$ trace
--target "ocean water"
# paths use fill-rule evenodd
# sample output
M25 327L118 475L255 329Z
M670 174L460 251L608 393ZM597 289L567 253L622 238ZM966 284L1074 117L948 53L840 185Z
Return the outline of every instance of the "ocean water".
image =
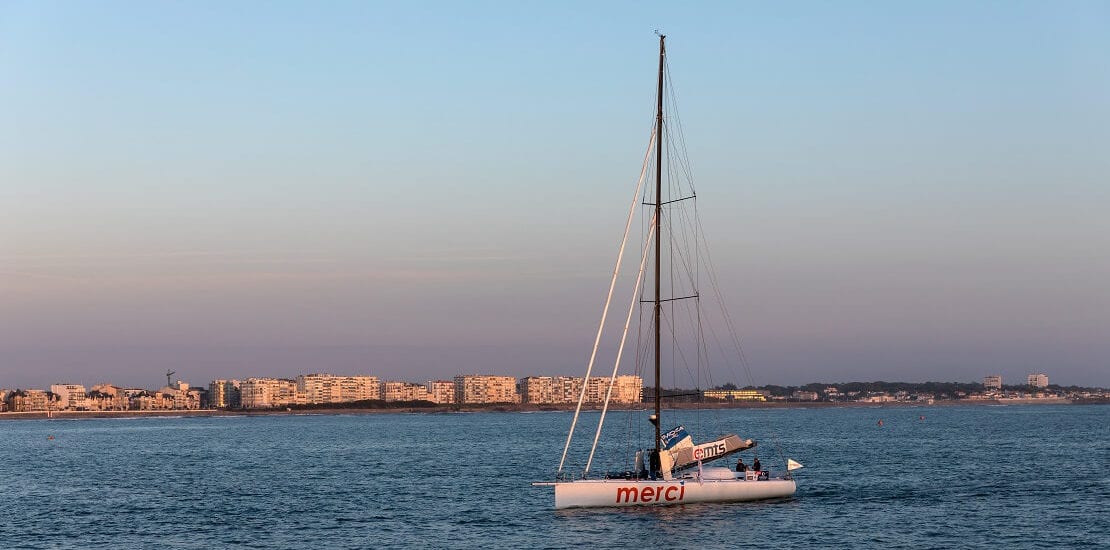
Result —
M677 547L682 548L935 548L980 547L1017 548L1110 547L1110 406L1086 406L983 406L754 410L691 413L683 422L694 430L711 421L758 440L764 467L781 468L775 444L801 463L796 497L784 501L618 509L554 511L551 487L530 487L529 482L550 479L557 465L571 413L408 414L0 421L0 548L367 548L390 547L479 548ZM600 463L622 469L629 432L647 435L646 413L610 413ZM573 467L580 468L585 454L576 444ZM576 436L586 445L592 436L592 426ZM596 426L597 413L587 413L583 423Z

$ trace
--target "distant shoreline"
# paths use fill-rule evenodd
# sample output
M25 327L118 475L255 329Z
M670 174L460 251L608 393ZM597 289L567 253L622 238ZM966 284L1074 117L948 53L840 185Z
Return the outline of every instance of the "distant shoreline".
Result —
M285 409L239 410L206 409L200 410L95 411L11 412L0 413L0 420L121 418L264 416L345 415L363 415L397 413L417 413L430 414L492 412L550 412L573 411L576 405L570 404L533 405L527 404L491 404L460 407L449 405L422 407L374 408L295 408ZM801 408L898 408L973 405L1003 406L1036 405L1110 404L1110 399L1097 399L1075 400L1064 398L981 400L937 400L932 403L902 402L871 403L867 402L749 402L710 404L704 403L673 403L668 409L778 409ZM648 410L645 406L629 407L623 404L617 406L610 406L610 410ZM584 405L583 410L596 411L601 407Z

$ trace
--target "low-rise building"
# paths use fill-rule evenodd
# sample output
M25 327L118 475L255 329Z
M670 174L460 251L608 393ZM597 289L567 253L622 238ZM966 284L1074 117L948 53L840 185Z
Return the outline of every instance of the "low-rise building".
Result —
M893 396L884 394L876 394L862 397L858 399L859 402L874 403L879 403L892 402L896 400Z
M983 378L983 385L985 389L990 390L1000 390L1002 387L1002 375L988 375Z
M818 400L819 396L817 392L813 391L805 391L799 390L792 393L792 398L799 401L814 401Z
M36 412L53 410L57 410L56 396L43 390L31 389L18 389L11 392L8 397L9 410L12 412Z
M174 407L174 402L173 395L157 391L144 391L131 397L131 408L137 410L172 410Z
M154 399L152 406L155 409L184 410L196 410L201 408L203 397L201 388L193 388L187 383L179 380L173 385L164 386L153 394Z
M738 389L734 390L704 390L703 395L706 399L710 399L730 401L752 401L763 402L767 400L766 396L763 392L752 389Z
M131 399L138 396L148 392L149 391L142 388L136 388L124 388L120 389L120 393L121 393L128 398Z
M87 394L86 405L89 410L106 411L120 411L129 410L131 406L130 400L127 396L123 394L121 388L115 386L110 384L97 384L92 387Z

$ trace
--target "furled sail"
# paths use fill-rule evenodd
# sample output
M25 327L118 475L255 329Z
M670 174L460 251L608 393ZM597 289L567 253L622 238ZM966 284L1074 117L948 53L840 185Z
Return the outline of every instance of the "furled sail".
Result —
M734 434L730 434L716 440L689 447L668 451L672 458L675 470L696 466L699 461L704 462L719 459L728 455L754 447L757 443L750 439L743 440Z

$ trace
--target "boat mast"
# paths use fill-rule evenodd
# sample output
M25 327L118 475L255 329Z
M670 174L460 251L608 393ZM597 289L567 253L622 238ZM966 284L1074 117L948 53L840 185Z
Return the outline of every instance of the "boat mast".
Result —
M660 374L661 356L661 283L660 279L661 269L661 237L662 173L664 70L665 48L665 35L659 34L660 43L657 94L656 132L656 182L654 226L655 234L655 250L654 273L655 277L654 314L654 324L655 328L654 341L655 352L654 357L655 384L654 401L655 450L657 456L661 449L661 383Z

